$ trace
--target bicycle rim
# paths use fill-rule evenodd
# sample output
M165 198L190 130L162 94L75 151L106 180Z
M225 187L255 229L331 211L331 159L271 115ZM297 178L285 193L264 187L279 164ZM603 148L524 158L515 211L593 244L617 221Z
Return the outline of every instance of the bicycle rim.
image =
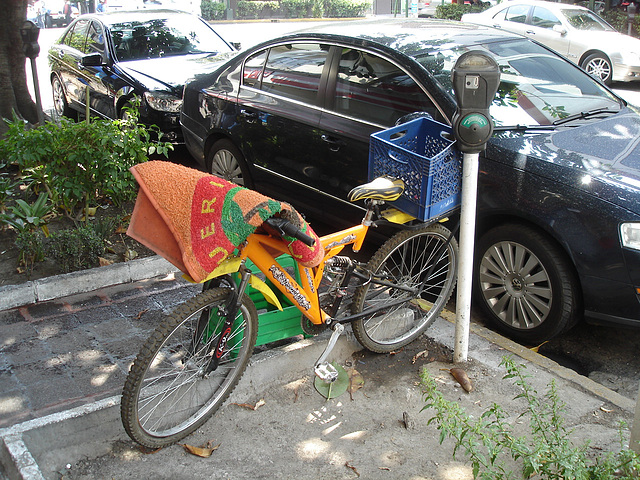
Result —
M172 444L187 436L205 422L225 400L236 385L245 369L255 344L257 332L257 314L253 304L246 295L232 327L232 331L218 367L207 375L205 375L225 319L218 315L218 308L226 301L229 294L229 289L220 288L206 291L188 301L161 325L142 348L132 367L123 391L122 417L125 428L132 439L143 445L154 448Z
M377 352L389 352L408 344L418 336L437 318L452 294L456 279L457 243L454 238L443 248L451 234L448 229L440 225L433 225L414 231L403 231L393 236L377 251L368 264L369 270L381 278L396 284L398 287L383 286L370 283L359 288L354 301L354 312L358 313L371 308L381 309L370 316L354 321L353 328L356 337L365 348ZM424 289L419 297L397 287L416 289L425 281ZM403 299L407 301L394 306L390 306L395 302Z

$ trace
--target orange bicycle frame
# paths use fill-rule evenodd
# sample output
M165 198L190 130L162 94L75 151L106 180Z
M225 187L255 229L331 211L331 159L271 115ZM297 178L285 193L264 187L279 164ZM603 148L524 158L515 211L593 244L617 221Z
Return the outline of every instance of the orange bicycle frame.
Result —
M361 248L369 227L361 224L320 238L325 254L323 260L317 267L310 268L299 265L300 284L277 262L276 258L282 254L289 254L288 245L285 240L264 234L252 234L247 239L239 254L240 259L249 259L278 289L289 300L314 324L326 323L328 316L321 308L319 302L318 289L324 273L325 262L341 252L348 245L352 245L353 252L358 252Z

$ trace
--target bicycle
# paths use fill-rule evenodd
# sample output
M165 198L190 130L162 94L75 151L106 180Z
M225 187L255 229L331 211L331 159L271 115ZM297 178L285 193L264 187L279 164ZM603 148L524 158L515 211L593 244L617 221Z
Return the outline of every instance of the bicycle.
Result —
M249 236L234 256L227 259L220 276L206 281L203 291L180 306L162 322L142 347L131 368L123 388L121 414L125 430L134 441L149 448L163 447L176 443L204 424L224 402L236 386L246 368L255 345L258 327L258 311L245 290L250 283L261 289L261 283L247 265L248 260L287 298L301 311L303 330L314 335L327 328L333 330L327 346L314 366L314 373L326 382L333 382L339 374L327 359L345 325L351 323L354 337L368 350L381 353L394 351L413 341L433 323L450 298L456 282L457 244L454 234L439 222L415 223L413 218L394 209L381 211L381 205L401 197L404 187L403 181L385 177L355 188L349 194L349 201L364 200L367 208L361 224L319 238L325 255L318 267L309 268L299 265L299 282L276 260L279 256L287 253L291 236L311 246L314 240L286 218L272 217L264 221L264 227ZM347 245L359 253L371 226L394 225L400 229L384 243L365 264L340 254Z

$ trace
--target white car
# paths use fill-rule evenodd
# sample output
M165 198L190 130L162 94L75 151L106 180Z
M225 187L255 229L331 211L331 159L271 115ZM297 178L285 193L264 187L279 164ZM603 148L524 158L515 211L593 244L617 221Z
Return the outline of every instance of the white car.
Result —
M554 50L580 66L593 76L608 84L614 81L629 81L640 80L640 40L618 32L599 16L587 8L573 5L533 0L513 0L498 5L480 13L466 14L461 17L463 22L494 27L526 36L537 41Z

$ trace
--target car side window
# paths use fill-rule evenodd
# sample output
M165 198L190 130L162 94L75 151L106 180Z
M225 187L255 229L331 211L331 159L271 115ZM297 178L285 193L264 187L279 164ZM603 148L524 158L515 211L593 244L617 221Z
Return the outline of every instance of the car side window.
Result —
M85 53L89 54L94 53L98 53L103 54L105 49L104 44L104 38L102 25L97 22L92 22L88 30L86 46L85 47Z
M81 20L75 23L74 28L67 33L64 40L64 44L81 52L84 52L85 44L86 42L87 30L89 27L90 22L87 20Z
M545 8L538 7L534 7L531 21L531 25L543 28L552 29L556 25L561 25L560 20L552 12Z
M311 104L316 104L321 75L325 65L328 51L318 44L302 44L290 44L273 47L269 50L262 76L260 88L264 91L282 95L288 98Z
M243 85L260 89L261 84L262 74L268 50L265 50L253 55L246 60L243 71Z
M505 15L505 20L508 21L518 23L526 23L526 20L529 9L529 5L517 5L508 8Z
M434 104L415 81L404 71L392 63L375 55L355 49L345 48L342 52L339 65L335 96L333 100L333 111L355 117L374 124L385 126L392 126L401 116L418 111L428 112L435 118L438 113Z

